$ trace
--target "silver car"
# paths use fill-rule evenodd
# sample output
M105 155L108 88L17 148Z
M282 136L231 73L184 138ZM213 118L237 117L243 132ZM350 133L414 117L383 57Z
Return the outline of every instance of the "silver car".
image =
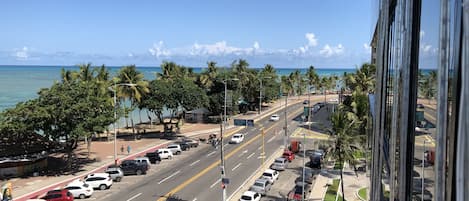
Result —
M281 171L285 170L287 168L288 160L285 158L282 157L280 158L275 159L274 163L272 164L270 168L274 170Z
M260 178L259 180L258 178L250 188L249 190L252 191L256 192L262 195L266 195L266 194L271 188L271 183L266 179Z
M118 182L122 181L121 180L124 176L123 172L121 168L117 166L112 166L114 165L110 166L105 170L105 173L108 173L112 180Z

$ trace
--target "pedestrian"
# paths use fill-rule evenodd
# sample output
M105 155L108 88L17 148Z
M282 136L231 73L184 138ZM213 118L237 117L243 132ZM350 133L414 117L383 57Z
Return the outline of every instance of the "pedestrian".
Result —
M122 144L120 150L121 150L121 154L125 153L124 152L124 146Z
M127 147L127 151L129 155L130 154L131 148L129 144Z

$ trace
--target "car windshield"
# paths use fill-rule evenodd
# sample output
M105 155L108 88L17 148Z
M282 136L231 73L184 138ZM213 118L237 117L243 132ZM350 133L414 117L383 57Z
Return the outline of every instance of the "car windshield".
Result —
M168 148L171 148L169 149L173 148L177 148L177 146L168 146Z
M240 198L243 200L251 200L253 199L249 196L244 195Z
M241 136L236 135L234 136L232 137L234 138L239 138Z
M283 163L283 160L281 159L277 159L276 158L275 163Z
M270 177L272 177L272 174L270 173L263 173L263 176Z
M254 186L263 187L264 187L264 184L260 182L256 182L255 181Z

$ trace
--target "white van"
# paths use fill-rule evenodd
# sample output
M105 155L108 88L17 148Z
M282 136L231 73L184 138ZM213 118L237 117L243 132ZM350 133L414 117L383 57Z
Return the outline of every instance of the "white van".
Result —
M171 159L173 158L173 154L171 150L169 149L158 149L158 152L157 152L160 158L163 159Z
M134 159L136 161L140 163L146 163L150 169L151 165L150 161L148 157L138 157Z

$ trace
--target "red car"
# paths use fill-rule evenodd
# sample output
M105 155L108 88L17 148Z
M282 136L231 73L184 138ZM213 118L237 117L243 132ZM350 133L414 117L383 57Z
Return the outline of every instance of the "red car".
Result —
M66 189L62 189L60 190L54 190L47 192L46 196L40 198L48 201L73 201L74 199L73 195L67 190Z
M294 153L288 150L285 150L283 154L284 159L285 158L290 162L295 159L295 157Z

